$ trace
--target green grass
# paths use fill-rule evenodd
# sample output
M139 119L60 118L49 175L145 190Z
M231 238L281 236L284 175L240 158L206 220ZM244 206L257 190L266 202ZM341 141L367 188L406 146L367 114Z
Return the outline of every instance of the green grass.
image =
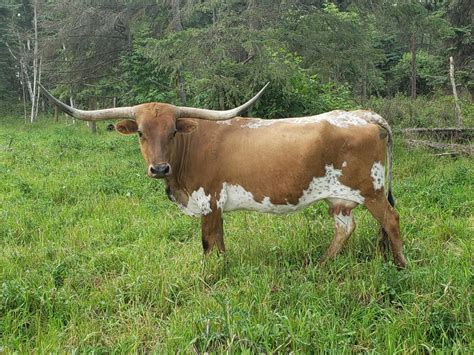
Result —
M325 204L318 204L299 213L280 217L261 214L240 212L226 215L225 222L227 254L225 258L214 256L204 259L201 248L199 220L185 216L167 199L161 182L147 178L136 138L106 132L102 123L98 135L91 135L83 124L53 123L45 119L35 124L23 124L20 118L2 118L0 122L0 352L56 352L60 350L88 352L206 352L310 352L314 351L395 353L440 351L464 353L473 352L472 306L473 162L465 158L433 157L429 152L405 150L400 143L395 152L394 188L409 267L400 272L376 252L377 225L365 210L358 208L356 214L358 228L339 257L322 268L318 263L334 232Z

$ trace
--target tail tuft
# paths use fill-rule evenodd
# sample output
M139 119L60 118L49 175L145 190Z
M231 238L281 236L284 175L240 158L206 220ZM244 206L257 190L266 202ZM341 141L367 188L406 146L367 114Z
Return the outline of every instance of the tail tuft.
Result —
M392 193L391 189L389 189L387 195L388 202L389 202L392 207L395 207L395 200Z

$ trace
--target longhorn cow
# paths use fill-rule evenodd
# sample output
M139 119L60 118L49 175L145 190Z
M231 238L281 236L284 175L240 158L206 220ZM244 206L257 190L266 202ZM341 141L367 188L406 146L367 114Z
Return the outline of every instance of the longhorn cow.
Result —
M382 227L381 246L390 244L397 267L404 267L406 263L402 250L398 215L395 211L391 191L393 134L386 121L375 112L360 110L347 112L338 110L313 116L281 119L264 119L236 117L250 106L262 95L268 83L258 94L246 103L232 110L218 111L176 106L163 103L148 103L135 106L88 111L75 109L61 102L42 87L44 94L66 113L78 119L89 121L126 118L116 124L116 130L123 134L137 134L142 154L148 166L147 173L151 178L164 179L168 197L188 215L201 218L203 250L207 254L215 247L224 253L223 213L238 210L250 210L270 213L283 214L299 210L323 199L329 204L329 213L334 218L335 234L322 260L334 258L356 227L351 209L363 204ZM387 185L385 189L385 164L387 168Z

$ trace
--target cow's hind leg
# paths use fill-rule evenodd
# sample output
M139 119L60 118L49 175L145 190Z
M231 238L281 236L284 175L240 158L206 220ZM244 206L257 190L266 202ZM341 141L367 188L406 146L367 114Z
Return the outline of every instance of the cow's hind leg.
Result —
M220 253L225 252L225 248L223 236L223 221L222 214L220 209L216 209L209 214L202 216L201 225L202 237L202 241L203 249L205 254L209 254L216 245Z
M357 204L353 202L339 199L327 199L330 206L329 213L334 219L335 233L330 245L326 251L322 261L323 265L328 260L333 259L340 251L354 230L356 225L353 217L352 210Z
M387 256L388 252L390 249L390 241L388 235L386 231L383 227L381 227L380 232L380 237L378 245L380 252L387 261Z
M386 243L387 235L393 253L394 261L399 268L402 268L406 266L406 260L403 254L402 247L403 249L403 243L400 236L399 217L395 210L390 204L384 194L380 193L373 199L367 199L364 204L373 216L381 225L383 229L382 232L381 246Z

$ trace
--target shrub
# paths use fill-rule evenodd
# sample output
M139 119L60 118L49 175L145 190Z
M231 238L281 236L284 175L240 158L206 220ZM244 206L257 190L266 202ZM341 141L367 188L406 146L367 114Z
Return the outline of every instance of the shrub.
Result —
M398 127L449 127L456 126L457 122L455 114L454 101L453 97L449 96L442 96L434 97L420 96L414 100L401 94L397 94L394 98L371 98L367 104L367 107L383 116L391 125ZM473 105L466 100L461 100L461 108L463 115L465 127L474 125L473 114L474 112Z

